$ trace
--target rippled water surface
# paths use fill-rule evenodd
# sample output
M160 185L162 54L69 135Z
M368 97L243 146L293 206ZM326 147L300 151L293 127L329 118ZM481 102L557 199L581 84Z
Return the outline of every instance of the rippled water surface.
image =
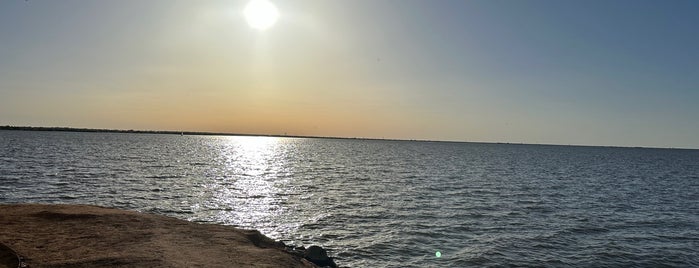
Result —
M164 214L193 221L211 222L257 229L288 244L303 245L319 244L329 249L340 265L354 267L474 267L497 266L599 267L604 266L678 267L699 266L699 150L687 150L389 141L250 137L191 136L140 134L0 131L0 202L84 203Z

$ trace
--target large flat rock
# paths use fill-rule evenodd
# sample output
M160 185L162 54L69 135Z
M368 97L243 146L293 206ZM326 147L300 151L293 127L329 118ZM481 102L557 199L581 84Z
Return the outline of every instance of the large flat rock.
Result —
M14 204L0 206L0 242L23 257L30 268L49 267L316 267L297 255L288 253L283 245L253 230L243 230L228 226L195 223L164 216L94 206L76 205Z

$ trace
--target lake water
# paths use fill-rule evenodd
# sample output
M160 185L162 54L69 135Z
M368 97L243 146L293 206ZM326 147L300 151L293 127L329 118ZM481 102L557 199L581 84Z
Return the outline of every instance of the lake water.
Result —
M11 131L0 131L0 203L36 202L49 203L83 203L163 214L193 221L217 223L255 229L291 245L321 245L327 248L340 265L354 267L485 267L489 266L604 267L686 267L699 265L699 150L690 150L392 141L260 137Z

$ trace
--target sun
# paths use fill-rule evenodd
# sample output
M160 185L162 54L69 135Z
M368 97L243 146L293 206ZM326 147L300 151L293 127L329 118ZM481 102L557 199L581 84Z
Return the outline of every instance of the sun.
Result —
M279 17L279 13L275 5L269 1L265 0L251 0L247 5L244 10L244 15L248 24L255 29L261 30L265 30L273 26Z

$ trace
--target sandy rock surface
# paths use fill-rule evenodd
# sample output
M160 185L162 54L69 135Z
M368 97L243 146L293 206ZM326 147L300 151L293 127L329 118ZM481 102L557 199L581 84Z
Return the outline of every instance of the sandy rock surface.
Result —
M0 245L0 267L12 265L12 250L23 257L27 266L32 268L47 267L316 267L307 261L284 250L284 245L262 235L258 231L238 229L230 226L194 223L164 216L92 206L77 205L12 204L14 205L0 205L0 243L9 248L3 251Z

